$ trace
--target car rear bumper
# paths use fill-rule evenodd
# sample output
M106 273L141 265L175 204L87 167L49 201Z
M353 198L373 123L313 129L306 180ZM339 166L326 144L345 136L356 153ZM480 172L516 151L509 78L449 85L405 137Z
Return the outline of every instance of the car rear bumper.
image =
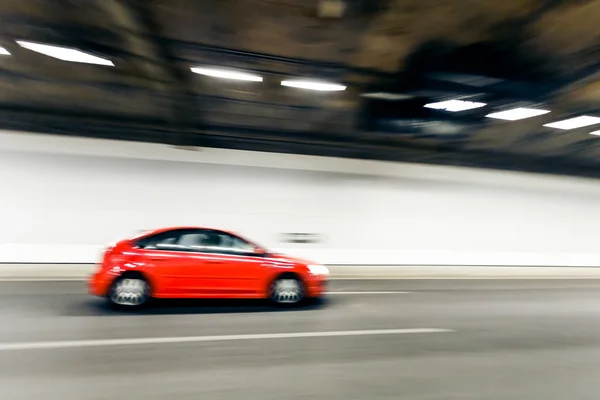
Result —
M102 275L103 274L96 273L89 278L87 284L89 293L95 296L105 297L107 296L111 281L107 277Z

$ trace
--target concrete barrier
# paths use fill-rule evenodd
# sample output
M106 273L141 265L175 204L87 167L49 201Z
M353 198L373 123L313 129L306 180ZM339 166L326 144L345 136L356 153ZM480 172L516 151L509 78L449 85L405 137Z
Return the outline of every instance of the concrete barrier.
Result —
M600 268L592 267L526 267L504 266L364 266L351 266L333 265L329 267L332 279L600 279ZM97 268L92 264L0 264L0 280L84 280Z

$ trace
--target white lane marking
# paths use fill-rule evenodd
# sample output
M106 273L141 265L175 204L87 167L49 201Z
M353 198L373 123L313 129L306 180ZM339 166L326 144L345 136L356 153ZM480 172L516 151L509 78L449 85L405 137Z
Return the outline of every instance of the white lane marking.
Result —
M160 344L229 341L262 340L279 339L308 338L356 336L391 335L429 333L444 333L455 332L454 330L437 328L416 328L412 329L390 329L368 330L342 331L308 332L278 333L249 334L206 336L139 338L86 340L54 341L4 343L0 343L0 351L32 350L55 349L91 347L122 346Z
M413 292L405 291L332 291L330 292L326 292L326 295L361 295L366 294L364 295L373 294L408 294Z

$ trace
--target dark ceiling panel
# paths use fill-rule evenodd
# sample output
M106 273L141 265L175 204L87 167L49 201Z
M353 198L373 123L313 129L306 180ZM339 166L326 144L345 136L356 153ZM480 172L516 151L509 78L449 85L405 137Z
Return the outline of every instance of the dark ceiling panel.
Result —
M573 2L526 0L483 1L467 0L439 0L433 8L418 0L347 0L343 14L325 18L319 15L316 2L298 2L294 0L155 0L139 2L120 0L58 0L54 2L7 2L0 4L0 42L13 56L0 57L0 127L66 134L179 144L226 146L277 151L514 169L595 176L600 149L588 128L562 132L541 126L545 123L581 113L599 115L600 81L596 71L600 58L595 15L600 11L600 2ZM73 47L113 60L115 68L64 62L20 48L14 40L28 40ZM195 65L236 68L262 75L264 82L230 81L192 74L189 68ZM279 81L290 78L319 78L346 84L345 92L316 92L282 87ZM512 122L485 119L487 113L516 106L543 107L552 111L550 115ZM423 109L423 103L450 99L479 100L489 104L482 109L456 113ZM362 96L369 93L413 97L412 102L376 100Z

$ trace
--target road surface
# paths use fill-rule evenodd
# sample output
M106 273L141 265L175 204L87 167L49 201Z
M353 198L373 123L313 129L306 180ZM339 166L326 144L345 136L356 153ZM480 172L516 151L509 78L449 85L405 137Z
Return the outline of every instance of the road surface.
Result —
M114 399L174 400L235 399L253 400L338 399L482 400L503 399L552 400L598 399L600 395L600 281L517 280L417 280L361 281L333 281L328 301L294 310L276 310L260 302L162 302L137 314L107 310L101 300L87 296L83 282L0 282L0 391L2 400L39 399L51 400Z

